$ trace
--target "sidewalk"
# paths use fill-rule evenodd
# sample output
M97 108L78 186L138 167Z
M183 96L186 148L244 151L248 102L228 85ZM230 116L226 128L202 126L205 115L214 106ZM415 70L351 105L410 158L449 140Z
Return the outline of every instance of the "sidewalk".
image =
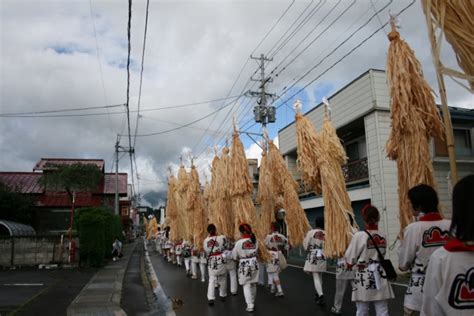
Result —
M67 316L86 315L127 315L120 305L124 278L131 257L135 248L140 241L138 240L132 243L123 245L123 257L119 260L115 262L111 262L97 272L70 305L67 309Z

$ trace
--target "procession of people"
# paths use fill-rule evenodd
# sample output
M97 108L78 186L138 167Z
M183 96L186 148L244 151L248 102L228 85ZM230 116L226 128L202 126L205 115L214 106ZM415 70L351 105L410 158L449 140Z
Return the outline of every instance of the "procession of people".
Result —
M410 189L408 195L416 221L405 227L398 249L398 273L409 271L411 274L402 309L404 315L473 315L474 303L471 296L474 278L474 174L459 181L453 189L453 209L452 220L445 219L439 214L437 193L431 186L419 185ZM207 301L210 306L214 305L217 292L220 301L225 301L228 294L228 280L230 280L230 295L237 295L237 282L242 287L248 313L255 311L259 276L258 241L250 223L239 224L240 239L232 243L231 238L219 233L215 225L211 223L207 227L207 235L202 246L203 252L196 251L197 247L185 241L175 244L169 243L169 227L159 230L154 239L158 252L169 262L179 265L181 255L185 261L184 275L193 279L198 279L198 264L201 282L208 281ZM395 298L390 278L383 262L387 249L387 240L384 232L379 229L380 211L373 205L368 204L360 211L364 224L363 229L353 232L351 241L343 256L336 261L336 294L330 311L334 314L342 314L342 298L347 287L351 284L352 300L356 306L356 315L368 315L372 303L377 315L389 315L388 300ZM329 264L324 252L325 233L323 217L315 219L314 228L307 232L302 246L308 255L302 270L313 277L315 292L315 304L324 305L331 300L325 297L321 274L326 272ZM284 298L284 287L279 278L285 267L290 246L287 236L280 233L280 223L273 221L264 242L272 257L265 265L268 281L268 290L277 298Z

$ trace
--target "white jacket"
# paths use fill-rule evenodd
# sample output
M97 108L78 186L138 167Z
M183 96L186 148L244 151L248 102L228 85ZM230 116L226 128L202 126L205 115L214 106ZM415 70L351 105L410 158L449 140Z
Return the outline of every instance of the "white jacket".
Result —
M239 284L241 285L258 282L258 265L257 258L258 240L254 244L250 238L242 238L236 242L232 252L233 259L239 261L238 270Z
M438 249L432 254L426 274L421 315L432 316L450 315L461 316L470 316L474 315L474 246L471 246L470 251L460 251L454 247L456 243L462 244L455 240L443 247Z

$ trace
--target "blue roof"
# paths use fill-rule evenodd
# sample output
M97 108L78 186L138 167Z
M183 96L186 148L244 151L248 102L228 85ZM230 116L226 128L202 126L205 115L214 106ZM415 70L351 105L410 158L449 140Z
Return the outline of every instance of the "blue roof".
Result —
M6 220L1 220L0 218L0 226L2 226L6 228L11 236L32 236L36 235L36 234L35 230L31 226Z

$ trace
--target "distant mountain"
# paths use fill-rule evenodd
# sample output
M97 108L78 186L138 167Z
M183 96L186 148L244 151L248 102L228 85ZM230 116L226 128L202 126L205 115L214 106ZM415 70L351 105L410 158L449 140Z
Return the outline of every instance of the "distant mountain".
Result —
M143 199L153 208L157 208L158 206L165 205L166 198L167 192L165 191L149 191L143 195Z

